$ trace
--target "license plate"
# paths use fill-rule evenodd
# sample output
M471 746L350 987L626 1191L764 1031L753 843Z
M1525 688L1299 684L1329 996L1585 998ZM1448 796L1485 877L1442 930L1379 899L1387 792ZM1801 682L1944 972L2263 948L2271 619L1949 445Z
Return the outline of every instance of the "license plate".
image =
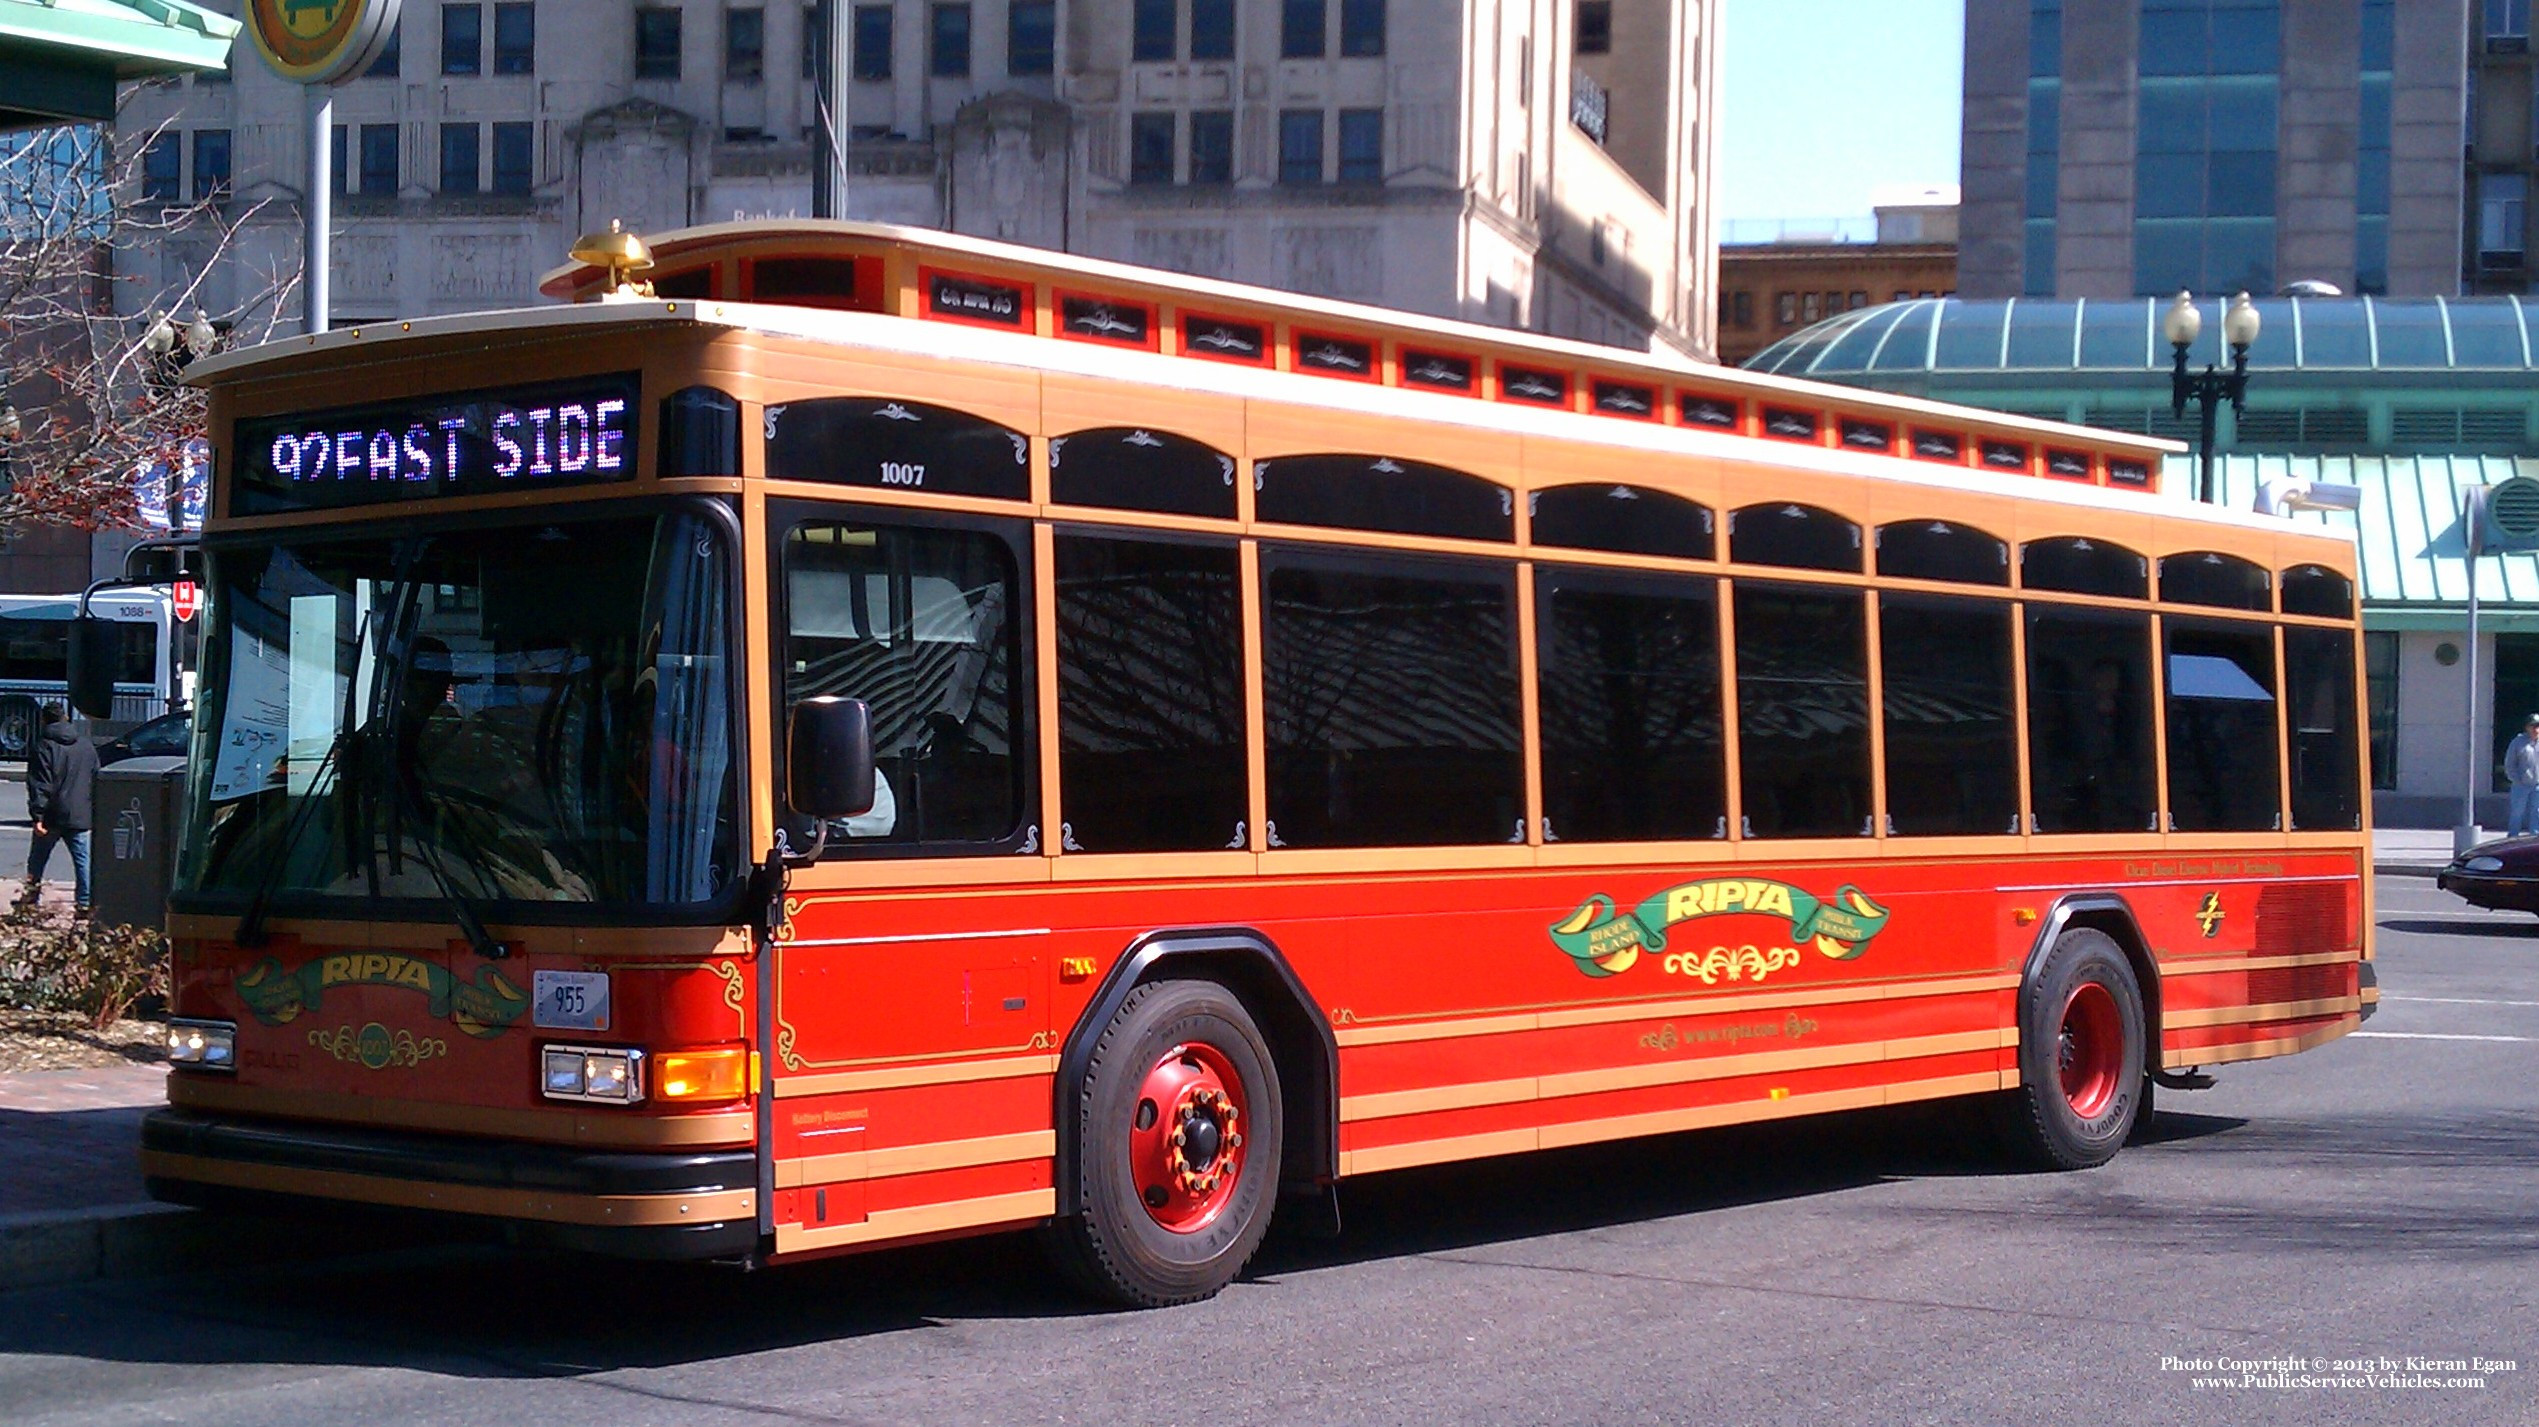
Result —
M533 973L533 1025L538 1028L608 1030L611 1009L608 974L540 970Z

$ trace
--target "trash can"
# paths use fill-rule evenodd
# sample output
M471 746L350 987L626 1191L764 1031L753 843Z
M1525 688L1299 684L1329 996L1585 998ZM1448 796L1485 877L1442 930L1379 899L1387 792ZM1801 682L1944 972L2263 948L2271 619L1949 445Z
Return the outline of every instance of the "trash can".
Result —
M96 775L91 844L93 919L99 925L139 927L164 932L180 822L184 810L185 758L171 756L131 758L101 767Z

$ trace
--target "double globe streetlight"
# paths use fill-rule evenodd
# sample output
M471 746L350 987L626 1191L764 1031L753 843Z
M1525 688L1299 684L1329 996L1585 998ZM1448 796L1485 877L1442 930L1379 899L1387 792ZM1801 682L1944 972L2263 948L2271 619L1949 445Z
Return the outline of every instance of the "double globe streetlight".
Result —
M2200 470L2199 498L2207 504L2217 501L2214 448L2217 404L2227 399L2236 416L2244 413L2243 401L2247 380L2247 354L2260 332L2261 318L2245 290L2232 297L2223 318L2223 333L2230 350L2231 366L2226 373L2210 363L2200 375L2188 372L2188 351L2200 335L2203 318L2190 293L2181 291L2163 319L2162 332L2173 348L2172 391L2173 415L2182 416L2190 399L2201 404Z

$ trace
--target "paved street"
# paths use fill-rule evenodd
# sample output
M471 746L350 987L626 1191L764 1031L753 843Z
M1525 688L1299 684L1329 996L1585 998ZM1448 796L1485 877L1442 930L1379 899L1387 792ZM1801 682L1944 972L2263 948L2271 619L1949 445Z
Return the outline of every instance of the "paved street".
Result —
M485 1249L383 1250L366 1260L0 1293L0 1421L36 1424L483 1421L986 1423L2070 1423L2527 1423L2539 1418L2539 1218L2530 1195L2539 1161L2539 918L2470 912L2420 877L2381 879L2383 1010L2362 1035L2290 1060L2225 1071L2215 1091L2166 1097L2154 1135L2103 1170L2073 1175L1996 1174L1960 1151L1949 1116L1855 1118L1703 1135L1352 1184L1341 1240L1275 1238L1247 1280L1200 1307L1141 1314L1087 1311L1050 1288L1023 1242L978 1241L747 1275L506 1257ZM2509 1358L2478 1387L2206 1388L2162 1360Z

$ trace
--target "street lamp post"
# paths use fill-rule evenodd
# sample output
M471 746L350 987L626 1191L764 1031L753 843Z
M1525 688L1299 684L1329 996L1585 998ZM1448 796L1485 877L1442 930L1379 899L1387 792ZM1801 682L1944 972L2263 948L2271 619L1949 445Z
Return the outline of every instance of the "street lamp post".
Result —
M2163 320L2163 334L2173 347L2172 391L2173 414L2182 416L2190 399L2201 404L2199 499L2210 504L2217 500L2214 456L2217 404L2227 399L2236 415L2242 413L2247 379L2247 353L2259 334L2261 319L2246 291L2233 297L2224 316L2224 335L2230 349L2231 367L2226 373L2210 363L2200 375L2188 372L2188 353L2201 331L2202 317L2189 292L2181 291Z

